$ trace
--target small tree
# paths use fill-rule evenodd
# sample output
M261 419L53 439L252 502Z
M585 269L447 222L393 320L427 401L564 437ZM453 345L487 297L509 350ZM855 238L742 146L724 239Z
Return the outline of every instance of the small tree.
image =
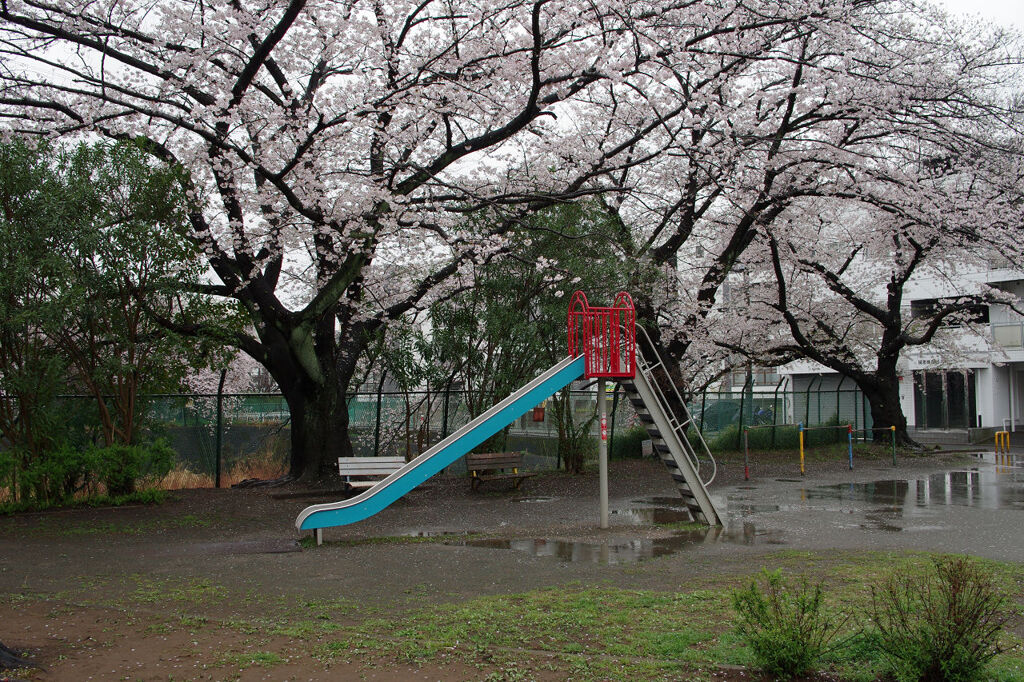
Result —
M567 354L565 322L569 295L578 288L595 295L609 294L624 286L631 271L618 257L622 250L621 235L616 233L619 225L597 202L581 202L545 209L517 230L518 245L502 256L476 266L466 272L460 289L431 308L431 333L426 348L429 360L437 365L442 381L454 381L464 388L470 417L476 416ZM569 471L581 471L593 416L580 425L571 408L569 387L552 397L552 412L558 427L560 457ZM505 430L480 446L482 450L504 448Z
M188 369L208 362L217 349L170 333L153 319L154 313L186 323L210 312L210 308L180 292L198 277L194 249L174 227L184 211L177 179L153 168L132 144L83 146L70 151L44 144L33 147L17 142L0 147L3 164L0 185L2 239L14 247L3 251L5 277L1 280L0 380L4 395L0 412L0 430L11 445L7 457L15 496L49 500L70 494L100 470L110 471L118 493L131 491L132 462L145 460L148 453L132 447L140 433L141 393L177 388ZM68 403L57 396L84 391L93 398L94 423L85 425L87 433L71 432ZM93 441L120 448L97 452L94 462L82 454ZM15 479L20 473L36 489L28 490ZM218 317L231 320L222 309Z

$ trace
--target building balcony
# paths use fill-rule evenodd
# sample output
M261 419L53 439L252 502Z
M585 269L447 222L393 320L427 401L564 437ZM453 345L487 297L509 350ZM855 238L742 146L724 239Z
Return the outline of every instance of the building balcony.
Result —
M1003 348L1010 349L1019 349L1024 348L1024 321L1015 321L1011 322L991 323L992 339L994 344Z

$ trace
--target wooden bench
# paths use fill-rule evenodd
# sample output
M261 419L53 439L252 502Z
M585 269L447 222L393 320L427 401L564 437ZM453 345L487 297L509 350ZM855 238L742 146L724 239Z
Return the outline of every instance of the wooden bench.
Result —
M523 454L518 452L510 453L473 453L465 455L465 462L471 478L471 488L476 491L483 482L497 480L513 480L513 488L518 488L522 481L536 474L532 472L519 472L523 459Z
M342 457L338 459L339 473L352 488L368 488L373 486L402 467L406 464L405 458L401 456L394 457L383 456L379 457ZM358 480L353 480L353 477L358 477Z

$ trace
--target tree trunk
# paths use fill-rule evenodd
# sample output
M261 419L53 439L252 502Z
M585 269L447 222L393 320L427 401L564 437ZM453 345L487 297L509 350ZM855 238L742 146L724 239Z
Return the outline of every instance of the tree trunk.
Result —
M346 343L339 343L334 334L332 317L329 323L324 323L316 333L301 329L290 329L284 333L266 332L261 341L268 351L263 359L263 364L278 384L289 408L291 429L291 447L289 475L298 481L308 484L323 484L338 481L337 459L354 455L350 438L347 393L355 371L357 361L364 348L364 344L350 340Z
M285 394L291 417L291 450L289 472L291 476L303 483L324 483L338 478L337 458L350 457L353 453L349 432L349 419L344 387L314 386L311 390Z
M892 427L895 427L896 445L918 447L917 443L910 438L907 429L907 420L902 411L899 398L899 384L897 376L879 378L876 374L871 382L857 381L868 401L872 420L872 440L877 445L891 445L893 436Z

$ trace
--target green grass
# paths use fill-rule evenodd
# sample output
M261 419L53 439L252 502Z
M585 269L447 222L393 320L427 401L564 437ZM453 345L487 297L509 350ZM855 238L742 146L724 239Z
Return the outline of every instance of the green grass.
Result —
M752 666L752 654L738 634L730 594L757 576L762 568L780 569L785 576L823 582L829 611L855 614L841 634L849 640L826 657L825 666L834 678L846 682L875 682L884 670L868 636L861 633L871 601L870 588L892 572L913 575L929 570L935 555L922 552L817 552L782 550L760 558L737 572L703 574L673 590L629 589L620 586L576 583L516 593L452 600L426 585L409 589L417 598L382 614L379 606L340 599L271 598L233 593L212 581L133 576L125 582L123 600L115 602L124 612L145 605L144 612L167 614L138 624L154 633L203 631L195 637L216 638L220 629L244 635L247 651L203 662L240 668L271 667L302 658L327 666L352 666L352 673L396 666L445 666L455 664L479 671L475 679L510 680L543 678L587 680L710 680L712 672L724 665ZM1007 651L995 660L991 679L1001 682L1024 679L1024 641L1011 631L1003 633L1002 645ZM1010 598L1019 621L1024 595L1024 565L978 560Z
M480 597L465 603L427 606L397 618L372 619L338 633L347 644L373 657L411 663L437 662L441 656L455 657L467 664L488 662L493 653L538 650L584 667L581 677L620 680L674 678L686 671L685 677L723 665L751 665L751 653L737 635L730 599L733 590L749 581L753 574L715 578L713 588L677 593L604 587L567 590L552 588L511 595ZM870 587L892 570L913 574L927 570L933 556L925 553L848 553L835 560L810 553L782 551L771 564L824 582L830 611L855 614L842 634L846 641L825 659L829 669L843 681L877 680L885 668L867 636L860 634L870 600ZM1013 634L1005 633L1005 646L1014 648L996 661L995 679L1011 679L1024 665L1024 644ZM982 562L1019 602L1024 597L1024 567L996 562Z
M10 515L19 513L44 511L58 508L113 507L132 505L141 505L162 504L170 498L169 491L158 489L147 489L125 495L117 496L101 495L65 500L60 500L48 503L32 502L9 502L0 504L0 515Z
M244 668L256 666L263 667L272 667L287 662L287 659L274 652L264 651L258 651L248 653L232 654L226 657L223 662L234 667Z
M55 530L55 534L62 536L97 535L107 534L116 535L138 535L149 534L166 530L210 527L213 523L213 519L209 517L186 514L186 515L136 522L98 522L80 523Z

